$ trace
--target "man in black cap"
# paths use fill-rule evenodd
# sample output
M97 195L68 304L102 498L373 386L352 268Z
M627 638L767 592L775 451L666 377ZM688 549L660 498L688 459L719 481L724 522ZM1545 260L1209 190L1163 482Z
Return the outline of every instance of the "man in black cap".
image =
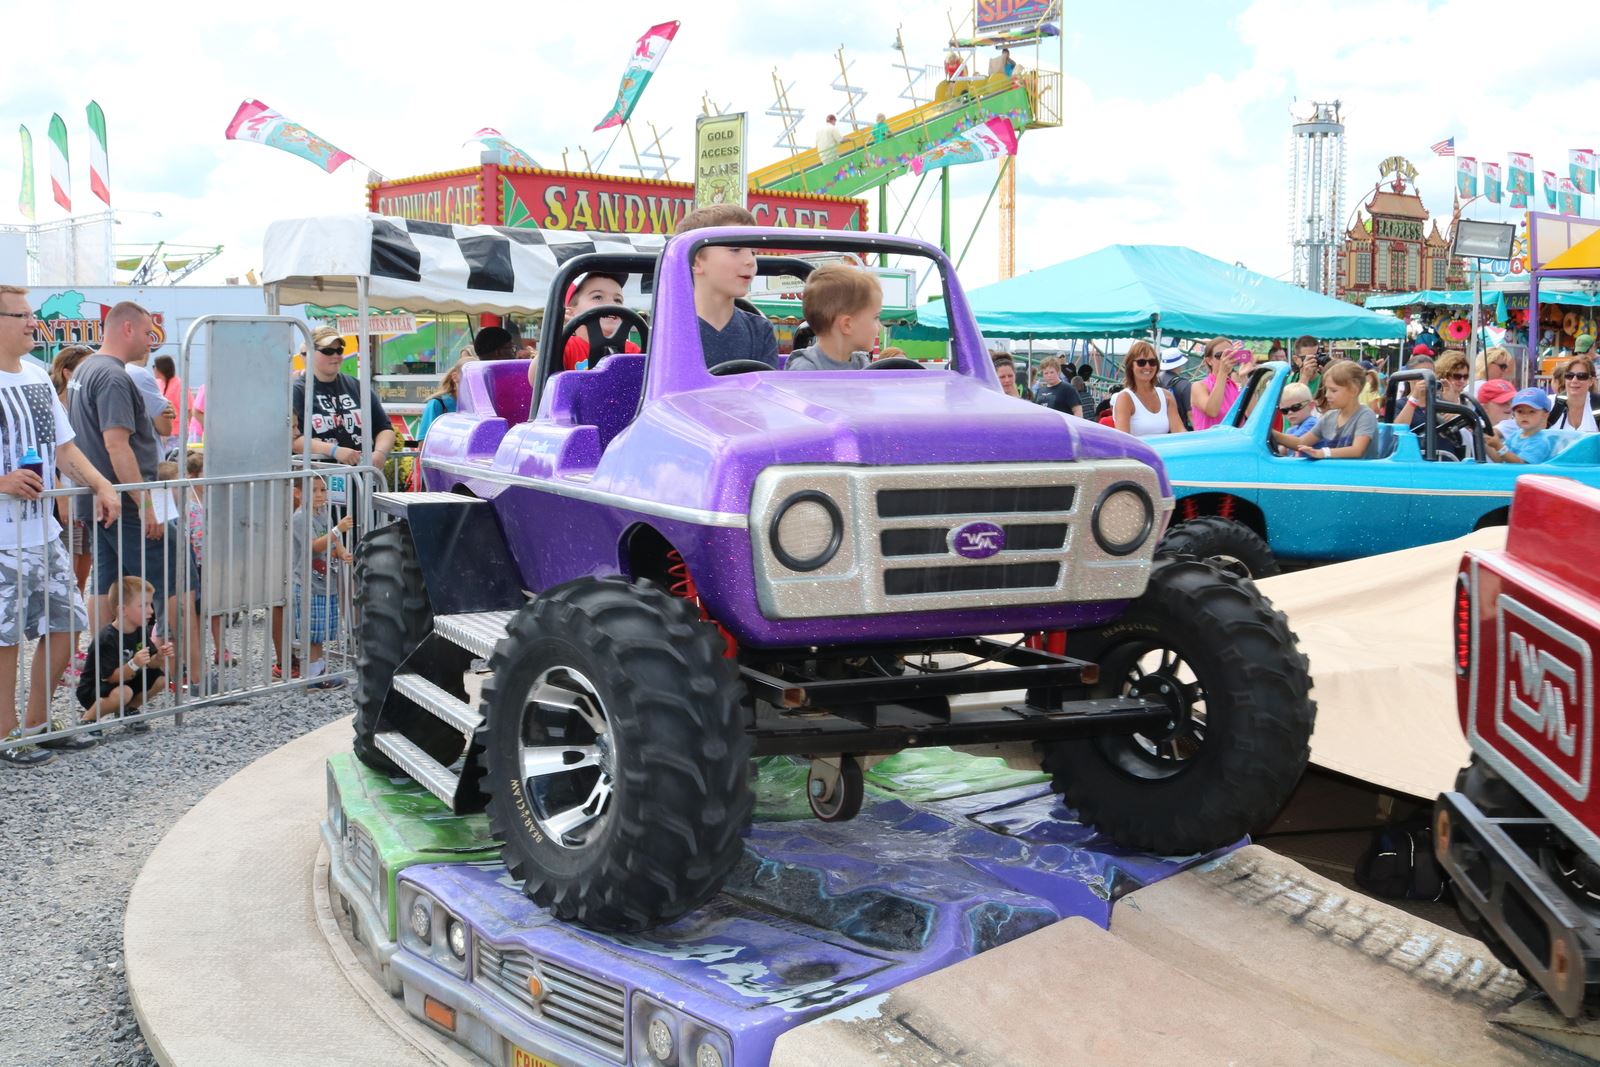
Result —
M500 326L489 326L479 330L473 341L473 350L480 360L502 360L516 358L520 346L518 338L510 331Z

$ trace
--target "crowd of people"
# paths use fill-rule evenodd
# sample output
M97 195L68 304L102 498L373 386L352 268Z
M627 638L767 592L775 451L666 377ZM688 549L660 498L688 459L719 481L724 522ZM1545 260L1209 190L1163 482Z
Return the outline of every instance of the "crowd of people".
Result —
M119 303L107 312L98 349L69 344L57 353L47 372L33 359L35 320L25 288L0 285L0 494L10 498L0 508L0 734L11 746L0 750L0 764L32 768L51 761L56 751L92 748L101 730L59 733L69 722L51 714L56 691L67 684L76 692L79 725L139 714L156 695L174 690L192 698L217 692L216 668L233 665L233 653L223 646L221 616L200 620L206 520L203 487L178 483L180 462L189 480L204 477L203 452L182 450L184 436L174 432L185 389L169 356L149 357L158 334L149 311L132 302ZM348 561L349 516L332 519L322 478L313 474L310 500L302 504L301 482L294 482L292 567L296 607L291 671L313 677L324 671L323 646L339 635L340 601L327 579L329 562ZM344 342L330 327L315 331L308 374L294 384L296 449L304 444L322 461L359 464L364 424L372 420L374 463L382 464L396 437L379 402L360 411L358 383L340 372ZM28 692L20 723L17 716L18 649L32 643ZM197 441L203 433L203 388L195 395L188 437ZM307 381L312 391L310 440L299 437ZM136 718L125 724L134 733L150 729L148 722ZM76 486L88 493L54 496L45 494ZM273 642L278 642L282 610L274 611ZM339 678L310 683L329 688L344 684ZM302 592L313 617L301 619Z

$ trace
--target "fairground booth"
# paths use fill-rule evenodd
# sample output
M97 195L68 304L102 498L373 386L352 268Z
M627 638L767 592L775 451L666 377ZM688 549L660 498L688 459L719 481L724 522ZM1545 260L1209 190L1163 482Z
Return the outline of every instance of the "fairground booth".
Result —
M486 163L477 167L385 181L369 185L367 209L386 218L433 225L447 238L457 226L491 226L540 233L594 232L625 240L638 235L655 237L655 247L693 207L693 185L673 181L558 171ZM533 301L473 299L425 309L414 300L405 306L412 311L383 321L384 313L398 309L374 292L370 312L379 316L379 330L351 347L377 354L372 370L378 394L392 414L414 416L479 328L508 322L531 339L541 320L546 296L541 288ZM828 195L751 190L747 204L761 226L865 231L870 226L866 201ZM781 321L798 315L798 291L751 293L761 309ZM890 277L886 281L886 317L893 317L896 306L909 316L909 284ZM341 325L353 326L354 307L317 301L312 312L345 318Z

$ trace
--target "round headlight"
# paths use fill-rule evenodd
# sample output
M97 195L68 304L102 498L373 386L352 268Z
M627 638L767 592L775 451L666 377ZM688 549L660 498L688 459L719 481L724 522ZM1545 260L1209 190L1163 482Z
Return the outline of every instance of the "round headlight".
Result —
M814 489L791 494L779 507L771 523L769 541L777 560L792 571L808 571L820 568L833 558L842 543L843 523L839 508L828 496Z
M673 1050L673 1035L667 1022L662 1017L657 1017L651 1020L647 1032L647 1039L650 1052L658 1060L664 1062L671 1058Z
M696 1050L695 1067L723 1067L723 1060L719 1050L709 1043L701 1043Z
M1094 538L1103 550L1113 555L1126 555L1135 551L1150 537L1154 524L1154 507L1150 498L1142 488L1130 482L1122 482L1113 485L1101 494L1092 514L1091 527Z
M431 912L427 905L421 898L414 902L409 914L409 922L411 930L417 938L425 943L430 942L431 926Z
M458 959L464 959L466 955L466 932L463 924L457 920L449 923L447 937L450 950Z

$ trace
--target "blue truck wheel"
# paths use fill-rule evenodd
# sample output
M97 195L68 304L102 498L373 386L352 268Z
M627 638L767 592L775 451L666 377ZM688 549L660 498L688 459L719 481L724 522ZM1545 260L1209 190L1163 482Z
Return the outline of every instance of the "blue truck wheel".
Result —
M1192 556L1212 563L1222 569L1243 577L1259 579L1279 574L1280 569L1271 548L1255 531L1237 521L1219 516L1201 516L1171 527L1163 537L1157 551L1161 556Z

